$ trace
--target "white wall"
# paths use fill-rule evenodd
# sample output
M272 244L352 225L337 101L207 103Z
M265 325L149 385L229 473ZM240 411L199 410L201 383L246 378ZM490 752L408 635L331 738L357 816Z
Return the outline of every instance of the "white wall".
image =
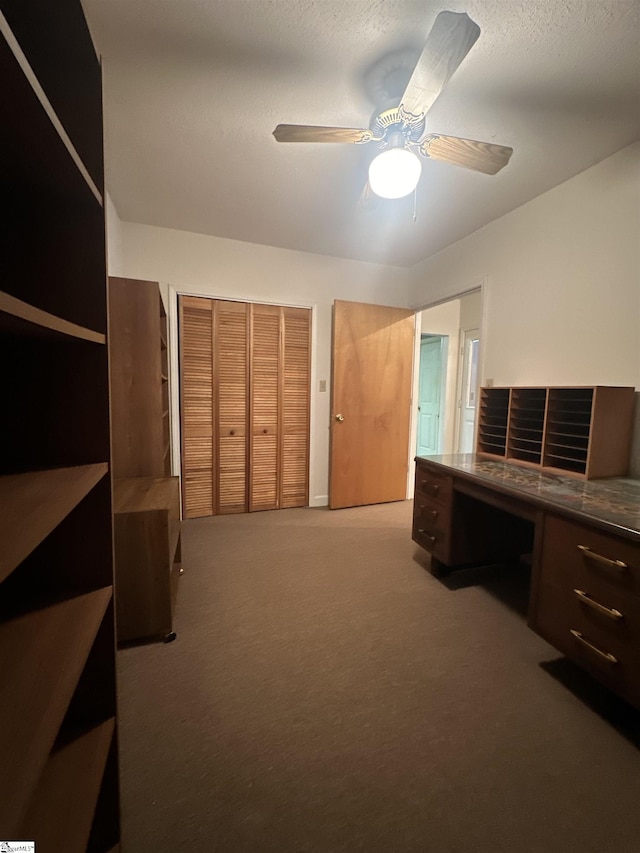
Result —
M475 329L480 329L482 321L482 292L479 290L474 292L467 294L460 299L460 329L462 332Z
M105 196L106 203L105 206L107 253L107 271L109 275L116 276L123 276L122 239L122 224L116 208L108 192Z
M313 308L313 323L310 482L310 505L327 504L328 487L331 345L331 305L337 299L406 307L408 270L346 260L126 222L121 222L122 262L120 275L160 282L168 309L172 340L172 409L174 429L173 458L179 460L177 386L176 305L174 292L309 307ZM319 382L327 379L327 392L318 392Z
M540 384L616 384L640 386L640 143L636 143L461 240L410 270L409 306L421 307L456 295L483 282L483 381L490 377L497 385Z

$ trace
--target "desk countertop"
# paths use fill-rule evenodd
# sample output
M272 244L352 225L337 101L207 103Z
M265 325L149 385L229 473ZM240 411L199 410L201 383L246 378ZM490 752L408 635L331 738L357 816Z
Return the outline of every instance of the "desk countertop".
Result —
M478 483L484 483L505 493L521 496L543 506L592 522L633 539L640 540L640 480L620 477L586 481L572 477L540 472L514 463L494 461L481 458L474 454L455 454L422 457L418 458L448 469L451 473Z

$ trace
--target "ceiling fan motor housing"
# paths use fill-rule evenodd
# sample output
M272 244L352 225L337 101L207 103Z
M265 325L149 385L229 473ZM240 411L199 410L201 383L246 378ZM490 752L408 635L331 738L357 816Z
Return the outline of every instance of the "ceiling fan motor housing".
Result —
M425 129L425 115L416 117L402 112L400 106L395 106L375 113L369 126L375 138L382 137L376 144L382 150L391 147L403 147L408 143L415 143L421 138Z

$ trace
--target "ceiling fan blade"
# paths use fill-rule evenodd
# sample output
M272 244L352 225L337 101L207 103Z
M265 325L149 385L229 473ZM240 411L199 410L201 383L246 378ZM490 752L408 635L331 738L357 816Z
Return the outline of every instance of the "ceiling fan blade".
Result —
M509 162L513 149L509 147L450 136L435 134L428 134L420 144L420 153L429 158L439 160L491 175L495 174Z
M480 27L465 13L455 13L448 10L439 13L429 34L424 48L402 97L400 106L401 110L414 116L424 116L428 111L450 78L461 63L480 34Z
M315 126L279 124L272 133L278 142L349 143L365 143L375 138L370 130L362 129Z

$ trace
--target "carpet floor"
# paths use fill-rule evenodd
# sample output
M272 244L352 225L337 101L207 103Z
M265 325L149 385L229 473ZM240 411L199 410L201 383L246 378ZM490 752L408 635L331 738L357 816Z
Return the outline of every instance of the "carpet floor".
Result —
M528 579L525 565L461 571L439 581L428 573L428 556L410 541L411 501L336 511L309 508L192 520L183 524L183 575L178 596L175 643L131 647L118 654L122 791L123 853L263 853L348 853L355 851L398 853L638 853L640 849L639 715L572 666L526 626Z

